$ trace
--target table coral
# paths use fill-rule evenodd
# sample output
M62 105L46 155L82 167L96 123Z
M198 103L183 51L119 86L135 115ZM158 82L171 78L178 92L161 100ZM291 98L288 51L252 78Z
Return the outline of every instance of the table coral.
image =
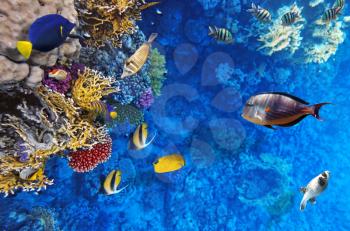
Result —
M139 0L114 0L110 1L106 0L79 0L75 2L78 13L78 15L83 31L88 32L88 37L84 42L88 45L98 47L104 46L105 42L109 41L116 47L121 47L122 45L121 39L124 34L133 34L136 30L136 25L134 21L141 20L141 11L157 3L158 2L145 3L145 1Z
M105 142L96 144L90 149L82 150L78 150L69 154L69 166L73 168L74 171L79 172L88 172L92 170L99 164L107 161L109 158L111 154L112 150L112 141L110 137L107 137Z

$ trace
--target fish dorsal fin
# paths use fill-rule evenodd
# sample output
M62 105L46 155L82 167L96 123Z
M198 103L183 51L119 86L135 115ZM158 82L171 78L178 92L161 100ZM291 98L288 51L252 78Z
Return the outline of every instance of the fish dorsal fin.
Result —
M287 124L282 124L277 126L285 127L289 127L293 126L297 124L307 116L309 115L304 115L295 120Z
M301 187L300 190L301 193L305 194L306 190L306 187Z
M294 99L296 101L300 102L300 103L308 105L309 103L302 99L295 96L291 95L287 93L281 92L263 92L256 95L267 94L272 94L281 95Z

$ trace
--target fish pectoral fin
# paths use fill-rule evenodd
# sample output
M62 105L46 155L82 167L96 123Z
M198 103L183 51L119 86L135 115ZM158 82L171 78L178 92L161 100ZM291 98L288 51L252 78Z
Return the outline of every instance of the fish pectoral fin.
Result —
M316 204L316 198L314 197L312 198L310 198L309 201L312 205Z
M271 125L263 125L266 127L273 130L277 130Z
M302 191L303 195L306 191L306 187L301 187L300 190L301 193Z

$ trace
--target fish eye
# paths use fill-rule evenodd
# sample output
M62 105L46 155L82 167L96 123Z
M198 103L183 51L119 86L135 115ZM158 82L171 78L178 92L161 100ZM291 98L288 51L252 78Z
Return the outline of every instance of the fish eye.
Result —
M254 105L248 102L246 104L247 107L250 107L254 106Z

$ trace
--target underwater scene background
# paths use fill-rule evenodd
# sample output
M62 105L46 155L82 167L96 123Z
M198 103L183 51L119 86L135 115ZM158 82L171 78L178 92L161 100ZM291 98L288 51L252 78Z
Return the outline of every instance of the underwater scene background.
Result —
M105 38L87 26L78 27L77 33L91 33L84 39L70 41L70 46L79 47L79 55L71 58L77 51L60 51L59 58L65 57L110 77L109 82L118 86L119 92L103 95L105 101L116 107L118 115L124 118L107 124L107 129L112 141L112 153L108 160L86 173L75 172L69 165L69 150L57 152L45 161L45 174L54 183L38 193L20 191L0 199L0 230L350 230L349 132L350 110L349 104L350 44L346 37L349 33L349 8L346 4L342 14L328 25L318 25L314 23L334 2L329 0L295 1L304 18L295 25L286 28L279 25L280 17L293 5L293 1L261 0L255 3L270 10L273 22L267 25L261 23L246 11L252 3L244 0L205 0L183 1L164 0L159 4L145 9L133 32L127 33L121 38L108 35L106 40L117 43L103 46L94 43ZM248 122L241 117L242 110L249 97L260 92L285 92L299 97L311 103L332 102L321 110L321 122L310 116L293 127L278 127L274 130ZM16 83L21 81L32 87L40 82L49 88L71 97L65 82L57 83L46 76L51 66L66 66L58 63L40 63L45 77L36 82L30 76L10 81L1 78L1 115L12 111L10 99L20 103L26 87ZM159 33L153 44L151 57L137 76L120 79L125 60L153 33ZM318 198L316 205L309 205L302 213L298 208L303 195L298 190L325 169L332 173L327 190ZM147 148L137 151L128 149L129 137L141 121L145 121L156 138ZM155 174L152 163L158 158L172 153L179 153L185 158L185 166L178 171ZM123 172L120 187L128 186L118 194L106 195L103 191L104 178L115 168ZM5 19L10 14L38 17L45 13L22 13L30 11L24 4L38 4L37 1L25 1L17 7L6 0L0 11ZM220 43L208 36L208 25L229 29L235 41L231 44ZM67 1L61 6L77 10L80 25L85 18L78 11L88 3L97 4L105 1ZM19 76L19 69L0 67L3 76ZM0 161L2 169L9 160L1 144ZM8 124L1 120L2 125L0 134L6 142ZM51 93L41 89L39 94L44 98ZM154 84L156 78L164 80L163 86ZM0 185L7 185L4 176L0 181ZM44 7L49 7L51 1L44 1ZM1 55L1 59L8 59L9 55ZM3 93L12 90L16 95ZM32 60L29 68L36 68ZM106 92L110 88L100 88Z

